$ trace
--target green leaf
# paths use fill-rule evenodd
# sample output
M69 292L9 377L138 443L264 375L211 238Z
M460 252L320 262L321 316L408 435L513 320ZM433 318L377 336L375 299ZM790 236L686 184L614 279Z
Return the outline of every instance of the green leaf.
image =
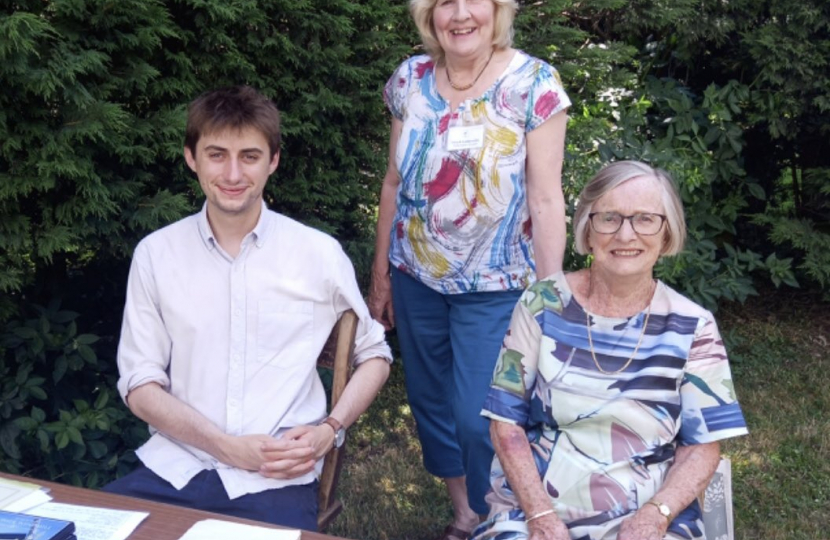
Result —
M36 428L38 424L36 420L30 417L19 417L14 421L17 426L22 430L28 431Z
M20 432L19 427L12 422L7 422L0 429L0 448L11 458L16 460L21 458L21 455L19 447L17 443L17 438Z
M97 364L97 358L92 348L84 344L80 344L78 348L78 354L88 363L93 364Z
M79 399L74 399L73 403L76 409L79 413L82 413L90 409L89 403L87 401Z
M35 336L32 341L31 346L32 353L35 355L39 355L44 349L45 345L43 339L39 336Z
M80 431L76 427L70 426L65 430L70 440L76 444L83 445L84 443L83 437Z
M109 392L105 389L101 389L95 401L94 406L95 410L101 410L105 407L108 402L109 398Z
M56 360L54 365L52 374L53 378L53 382L58 383L63 377L67 371L68 363L67 359L65 355L60 355Z
M45 316L41 316L39 320L40 329L40 333L45 336L49 334L51 330L51 326L49 320Z
M41 387L37 386L31 386L27 388L27 389L31 395L37 399L44 400L48 397L46 393Z
M107 455L108 448L106 444L100 441L88 441L87 446L91 456L95 459L100 459Z
M752 182L747 182L746 184L751 194L757 199L762 200L766 200L766 194L763 188L759 184Z
M62 449L67 447L70 441L69 435L68 435L67 431L61 431L56 435L55 440L55 444L57 449Z
M17 327L12 330L14 334L21 338L26 339L31 339L37 336L37 331L33 328L22 326L24 327Z
M43 429L38 429L37 433L37 437L40 444L40 448L43 453L47 452L49 448L50 444L50 440L47 432Z
M92 334L81 334L76 337L76 339L79 344L90 345L95 343L100 340L99 336Z
M44 422L46 418L46 415L44 411L38 407L32 407L31 416L35 420L40 423Z
M59 311L54 317L55 322L62 323L60 324L65 324L77 318L79 314L75 312L71 311Z

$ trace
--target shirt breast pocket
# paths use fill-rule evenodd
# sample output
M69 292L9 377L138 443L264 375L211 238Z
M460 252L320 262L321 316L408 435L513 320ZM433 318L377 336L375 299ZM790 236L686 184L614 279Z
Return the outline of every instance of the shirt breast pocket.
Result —
M257 341L256 359L258 363L276 366L292 361L297 362L305 360L312 354L313 330L313 302L292 302L260 300L258 304Z

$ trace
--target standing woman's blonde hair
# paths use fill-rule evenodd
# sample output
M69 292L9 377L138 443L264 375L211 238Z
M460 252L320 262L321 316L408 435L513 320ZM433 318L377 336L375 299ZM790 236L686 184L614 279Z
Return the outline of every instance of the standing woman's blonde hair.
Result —
M423 44L427 52L437 64L443 65L445 56L435 33L433 22L433 11L438 0L410 0L410 12L418 30ZM518 5L515 0L481 0L485 1L492 1L495 7L493 45L498 50L509 48L512 44L514 32L513 27L513 22Z

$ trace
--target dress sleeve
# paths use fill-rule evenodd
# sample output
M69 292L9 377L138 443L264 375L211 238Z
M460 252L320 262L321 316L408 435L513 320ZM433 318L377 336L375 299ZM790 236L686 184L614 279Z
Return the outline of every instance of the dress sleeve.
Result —
M386 105L393 117L399 120L404 120L404 115L405 99L412 76L411 69L411 61L407 60L398 66L398 67L388 80L384 88L383 94L383 98Z
M566 109L572 104L565 91L558 71L550 65L540 60L536 60L533 71L532 81L528 90L525 124L527 132L531 131L559 112Z
M170 387L170 381L167 373L172 345L172 341L164 325L159 307L158 296L150 251L145 242L141 242L136 248L132 262L128 280L126 300L121 333L117 355L119 378L117 385L119 393L124 401L132 389L154 381L166 389Z
M745 420L736 397L730 369L724 345L713 317L708 311L706 317L701 318L694 337L680 389L682 416L678 440L680 445L702 444L742 435L748 433Z
M517 425L526 426L529 417L531 396L536 380L541 334L541 329L530 307L537 293L533 286L522 295L514 309L511 320L500 351L490 388L481 413L485 417Z
M372 318L360 292L352 263L337 243L333 264L336 271L334 298L335 309L339 315L349 309L353 309L358 317L358 323L356 331L354 355L352 360L355 367L369 359L378 357L386 359L389 363L393 362L391 351L385 339L385 334L383 326Z

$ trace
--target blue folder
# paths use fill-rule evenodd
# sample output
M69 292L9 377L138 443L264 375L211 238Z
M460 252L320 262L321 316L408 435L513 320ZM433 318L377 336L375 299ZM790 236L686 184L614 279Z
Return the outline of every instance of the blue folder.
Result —
M4 511L0 511L0 540L76 540L75 534L75 526L73 522Z

